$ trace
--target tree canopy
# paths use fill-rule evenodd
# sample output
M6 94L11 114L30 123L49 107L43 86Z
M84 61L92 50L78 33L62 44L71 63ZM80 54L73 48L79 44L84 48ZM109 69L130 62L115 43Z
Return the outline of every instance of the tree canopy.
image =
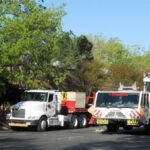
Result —
M62 17L64 17L66 13L64 10L65 3L56 8L52 5L49 9L43 6L42 0L37 1L35 0L2 0L0 3L0 73L0 90L5 89L5 84L10 83L23 89L28 88L36 88L40 85L40 88L59 88L63 87L63 90L75 89L70 86L74 85L81 91L85 91L89 94L100 89L105 86L107 90L116 89L120 81L127 85L132 84L131 82L137 81L138 85L142 87L142 75L143 71L150 71L150 66L149 62L150 56L150 51L144 51L140 46L126 46L117 38L112 37L108 39L101 35L83 35L77 36L71 31L63 31L62 24ZM60 86L61 84L69 86L67 87ZM69 84L63 83L69 81ZM65 79L69 76L69 80Z
M46 8L42 5L42 1L40 4L33 0L3 0L0 4L0 14L1 12L0 21L0 76L5 77L9 81L15 84L19 84L20 87L27 88L37 88L38 84L42 87L44 86L40 84L53 84L57 89L64 80L66 76L66 70L70 68L75 68L79 64L80 64L84 61L92 58L91 55L92 43L84 36L77 37L71 32L64 32L62 29L62 24L61 20L65 13L63 9L64 4L57 8L53 6L50 8Z
M35 81L40 79L47 79L43 78L48 74L51 74L56 82L56 72L53 67L53 63L59 59L56 55L56 43L58 39L63 35L62 31L61 18L66 14L63 10L63 6L56 9L55 8L47 9L40 4L39 6L34 0L3 0L0 5L0 46L0 75L1 75L20 83L20 85L25 86L33 87L37 85Z

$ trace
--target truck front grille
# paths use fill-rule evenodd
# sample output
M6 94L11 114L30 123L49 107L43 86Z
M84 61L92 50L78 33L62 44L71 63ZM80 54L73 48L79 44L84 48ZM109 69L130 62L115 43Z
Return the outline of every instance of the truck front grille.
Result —
M125 118L125 115L121 112L116 112L117 117L120 118Z
M16 118L25 118L25 109L13 109L12 112L12 116Z
M118 111L119 112L110 112L105 116L108 118L117 118L120 119L118 118L122 119L126 118L124 114L123 113Z
M108 117L110 118L115 116L115 112L110 112L105 116Z

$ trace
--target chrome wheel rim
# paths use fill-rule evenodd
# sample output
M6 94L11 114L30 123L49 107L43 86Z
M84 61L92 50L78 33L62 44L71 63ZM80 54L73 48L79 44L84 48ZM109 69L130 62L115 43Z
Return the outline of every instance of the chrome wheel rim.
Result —
M46 129L47 124L45 120L42 120L41 125L41 129L44 130Z

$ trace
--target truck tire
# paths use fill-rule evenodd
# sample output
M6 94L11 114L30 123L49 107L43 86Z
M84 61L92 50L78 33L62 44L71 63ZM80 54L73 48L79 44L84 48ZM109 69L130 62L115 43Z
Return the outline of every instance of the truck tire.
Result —
M132 130L133 126L128 126L126 125L122 127L124 128L122 129L127 130Z
M71 117L71 121L69 123L69 128L73 129L77 128L79 123L77 115L72 115Z
M18 127L11 127L10 126L11 130L15 131L19 131L21 129Z
M120 127L116 124L109 124L108 123L107 128L109 132L117 132L119 128Z
M150 131L150 125L144 125L145 132L149 133Z
M48 126L46 117L41 117L38 123L37 130L38 131L46 131Z
M79 127L81 128L85 128L87 125L87 119L86 115L80 115L79 118Z

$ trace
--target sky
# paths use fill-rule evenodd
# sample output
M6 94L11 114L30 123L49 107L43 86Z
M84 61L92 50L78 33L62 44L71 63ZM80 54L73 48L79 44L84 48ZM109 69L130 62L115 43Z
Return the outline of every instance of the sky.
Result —
M91 34L93 35L97 34L101 34L108 39L112 37L116 37L125 45L136 45L134 44L140 45L140 46L145 48L145 50L150 50L150 0L45 0L44 5L49 8L51 3L54 3L55 6L58 6L64 2L66 5L64 9L66 11L67 15L62 18L63 28L64 31L67 31L72 30L75 35L78 36L83 35L81 34L87 35Z

